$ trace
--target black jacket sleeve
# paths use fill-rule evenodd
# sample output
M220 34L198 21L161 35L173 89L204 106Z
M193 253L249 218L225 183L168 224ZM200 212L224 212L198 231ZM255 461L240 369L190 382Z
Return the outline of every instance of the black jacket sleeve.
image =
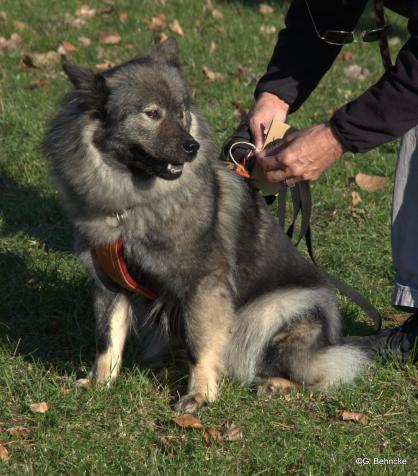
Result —
M397 10L409 17L408 29L410 37L400 52L393 68L384 74L379 81L358 98L339 109L332 117L330 123L334 131L346 148L354 152L365 152L379 145L399 137L411 128L418 124L418 2L414 0L398 0L391 5ZM286 28L281 32L266 74L260 79L255 92L256 98L263 90L277 95L290 105L290 112L295 111L306 99L332 64L341 47L329 45L318 38L307 10L305 0L293 0L286 18ZM347 3L340 0L310 1L312 12L320 34L330 29L353 30L367 2L363 0L351 0Z
M330 123L335 133L345 147L354 152L365 152L379 145L398 138L418 123L418 2L410 2L417 5L411 8L408 29L411 36L398 55L394 67L384 74L381 79L358 98L339 109L332 117Z
M285 19L285 29L281 31L266 73L262 76L257 85L255 93L255 98L262 92L269 92L277 95L290 106L291 113L297 110L315 88L320 80L330 67L341 49L341 46L329 45L318 37L306 6L305 0L293 0ZM319 1L310 1L311 9L314 20L320 34L333 29L352 31L365 7L367 0L352 0L345 2L338 0L323 0Z

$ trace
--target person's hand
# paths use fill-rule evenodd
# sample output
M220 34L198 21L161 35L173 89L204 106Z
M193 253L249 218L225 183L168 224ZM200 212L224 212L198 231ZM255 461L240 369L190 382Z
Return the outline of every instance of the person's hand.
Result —
M285 181L288 186L291 186L302 181L310 181L318 179L322 173L332 165L344 152L344 148L332 131L328 124L320 124L309 128L295 132L279 142L277 145L262 151L255 154L258 162L265 174L267 179L272 182L281 182Z
M280 122L285 122L286 120L289 109L289 105L280 99L276 95L266 92L261 93L256 102L250 111L248 116L250 129L256 149L261 150L263 146L266 132L267 133L273 119L274 118Z

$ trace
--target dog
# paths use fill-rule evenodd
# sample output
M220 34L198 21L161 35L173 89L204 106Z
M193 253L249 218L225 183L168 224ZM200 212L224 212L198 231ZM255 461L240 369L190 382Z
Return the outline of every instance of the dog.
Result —
M110 383L116 378L120 369L125 342L131 328L138 329L144 360L160 359L174 346L181 346L187 353L190 371L187 393L179 399L175 410L193 412L217 398L220 379L224 376L259 385L260 393L291 387L297 384L322 389L353 380L369 362L369 357L360 348L342 343L341 320L334 294L326 276L298 252L273 218L263 199L250 183L219 161L209 127L192 100L190 91L181 76L177 43L171 38L128 62L99 73L67 63L63 69L74 86L53 120L44 142L44 149L75 233L76 251L94 283L94 304L96 320L96 360L85 382ZM122 257L130 277L143 287L155 293L155 299L148 299L126 289L106 273L98 260L97 250L118 241L123 242Z

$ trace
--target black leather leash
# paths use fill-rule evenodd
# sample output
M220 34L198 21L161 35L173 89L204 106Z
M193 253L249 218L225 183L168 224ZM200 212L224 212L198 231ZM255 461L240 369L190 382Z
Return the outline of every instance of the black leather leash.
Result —
M364 311L373 321L376 327L376 331L381 330L382 318L379 312L366 298L350 285L332 275L319 266L314 257L312 243L312 235L310 222L312 207L312 200L310 186L309 182L301 182L292 187L288 187L284 184L280 187L278 195L278 217L279 223L284 230L285 224L287 190L290 189L291 193L293 209L293 215L291 223L287 230L287 234L292 241L299 213L301 216L301 223L298 237L295 243L295 247L304 239L306 244L307 250L312 261L326 276L331 284L343 294L348 297Z

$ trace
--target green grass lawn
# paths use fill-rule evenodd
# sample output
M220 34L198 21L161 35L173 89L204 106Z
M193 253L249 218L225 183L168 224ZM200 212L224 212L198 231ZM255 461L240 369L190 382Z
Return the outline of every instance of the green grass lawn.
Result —
M263 73L277 36L269 27L282 28L287 2L272 2L274 14L261 15L258 2L245 0L211 2L224 18L214 18L205 1L183 0L90 2L91 9L113 5L115 11L90 18L79 29L71 24L82 1L1 0L0 10L7 13L7 20L0 14L0 36L8 37L17 30L23 42L16 49L0 52L0 291L0 474L93 475L134 474L228 475L233 474L415 474L417 470L418 413L417 404L418 384L417 369L411 364L379 363L354 384L325 395L304 391L267 401L258 398L253 390L228 381L223 384L220 399L199 417L215 436L206 440L204 430L176 427L172 405L186 384L186 370L172 366L154 373L138 365L135 341L130 342L120 380L110 389L77 390L74 386L75 378L87 371L94 358L94 324L89 281L72 252L71 230L39 149L46 124L69 85L57 66L33 69L21 67L21 56L55 50L65 40L78 48L71 56L72 62L93 67L106 61L123 62L159 38L147 24L156 14L165 13L168 24L177 18L185 33L178 37L184 74L195 92L196 101L211 124L219 146L238 122L235 107L249 108L257 78ZM393 326L399 318L390 306L393 273L390 251L390 208L397 144L393 142L365 155L348 154L312 187L314 198L313 225L316 254L319 262L330 272L356 286L385 314L385 326ZM350 61L339 59L307 103L289 120L293 126L304 127L329 118L333 110L353 98L379 77L382 71L377 45L354 45L345 49L353 54ZM367 333L372 330L366 318L351 302L340 299L347 331ZM371 193L359 191L352 179L359 172L390 177L385 189ZM406 465L358 465L355 458L398 458L406 460ZM353 63L369 68L370 76L362 81L345 77L344 68ZM364 413L368 418L366 425L341 420L344 409ZM117 32L122 39L118 45L104 45L99 42L100 32ZM242 432L242 438L229 442L226 429L233 422ZM395 36L405 40L405 22L393 17ZM46 401L50 409L44 414L32 413L30 404ZM362 200L356 213L350 212L352 191L360 192ZM204 66L224 77L208 84L202 70ZM7 429L24 426L30 433L18 436ZM30 88L31 81L47 79L45 86ZM78 37L89 37L91 46L82 47ZM9 461L1 461L2 447L9 452ZM366 14L362 27L370 26L371 16ZM15 21L25 22L26 28L18 31ZM211 42L217 43L212 53Z

